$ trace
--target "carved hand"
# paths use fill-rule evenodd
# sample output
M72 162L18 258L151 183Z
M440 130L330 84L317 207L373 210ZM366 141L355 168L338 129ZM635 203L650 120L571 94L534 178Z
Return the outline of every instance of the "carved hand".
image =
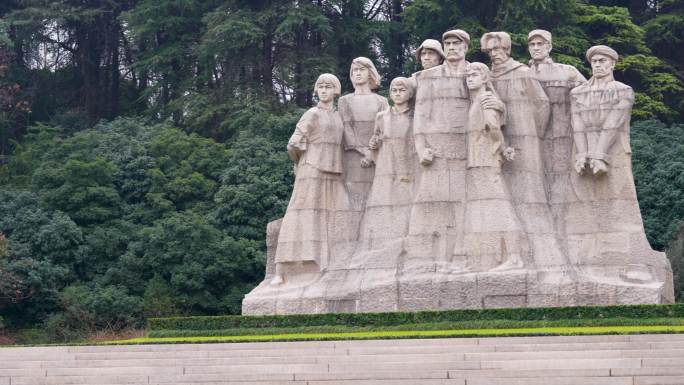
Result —
M598 159L593 159L590 161L590 165L592 169L594 175L599 176L603 175L608 173L608 165L605 161Z
M295 164L298 162L301 155L302 151L296 144L288 144L287 147L287 151L290 157L295 163Z
M379 146L379 139L377 135L373 135L370 140L369 143L369 148L372 150L377 150Z
M587 160L586 156L580 156L578 155L576 159L575 166L574 165L575 170L579 175L583 175L585 171Z
M432 161L433 161L434 155L433 151L431 149L427 148L423 152L420 157L420 162L423 166L427 166L431 165Z
M366 168L371 167L374 163L372 159L367 157L363 157L365 158L362 158L360 163L362 168Z
M515 158L516 153L515 148L511 147L508 147L504 149L502 154L505 160L509 162L514 160Z
M505 107L503 102L494 96L491 92L487 92L481 100L481 105L483 109L492 109L503 112Z

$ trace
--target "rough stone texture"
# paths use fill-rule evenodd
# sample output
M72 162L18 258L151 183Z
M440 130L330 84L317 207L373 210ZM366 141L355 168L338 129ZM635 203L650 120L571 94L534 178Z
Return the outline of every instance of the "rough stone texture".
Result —
M587 55L595 75L587 82L573 67L553 63L548 57L551 34L541 30L531 31L529 39L532 60L529 67L510 58L510 37L502 31L483 35L481 47L492 57L492 72L480 63L467 63L464 56L471 37L458 30L444 33L445 63L422 71L409 81L415 89L414 111L385 109L385 100L370 92L374 68L366 75L351 72L357 93L342 98L346 146L343 178L348 203L322 199L320 224L300 223L294 227L283 222L278 235L278 223L269 224L267 278L243 300L243 314L273 314L402 311L441 309L671 303L674 299L671 268L663 253L653 251L646 239L632 175L629 139L629 118L634 96L631 88L612 79L612 71L618 53L605 46L592 47ZM323 255L279 260L280 250L283 235L336 240L329 243ZM273 275L283 278L274 284ZM293 197L298 196L297 180Z

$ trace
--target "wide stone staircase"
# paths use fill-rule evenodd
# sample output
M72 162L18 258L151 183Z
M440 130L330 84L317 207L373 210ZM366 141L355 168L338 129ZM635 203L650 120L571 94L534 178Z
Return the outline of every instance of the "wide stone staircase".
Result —
M265 343L105 346L41 347L0 348L0 385L97 384L134 384L199 385L203 384L296 385L410 385L627 385L684 384L684 335L660 335L426 339L414 340L392 340Z

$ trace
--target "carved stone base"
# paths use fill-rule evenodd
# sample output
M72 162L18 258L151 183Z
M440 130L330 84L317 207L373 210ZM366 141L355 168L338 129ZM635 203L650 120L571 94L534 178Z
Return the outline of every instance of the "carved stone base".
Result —
M284 283L273 287L268 278L244 298L243 305L243 315L338 313L343 312L375 312L459 309L574 306L632 304L657 304L673 302L672 287L661 282L672 282L671 272L660 270L658 282L644 283L628 282L620 278L608 279L585 275L581 272L528 270L522 269L497 272L485 272L473 273L450 271L448 266L431 265L413 268L398 275L396 269L357 269L328 271L321 274L306 273L286 279Z

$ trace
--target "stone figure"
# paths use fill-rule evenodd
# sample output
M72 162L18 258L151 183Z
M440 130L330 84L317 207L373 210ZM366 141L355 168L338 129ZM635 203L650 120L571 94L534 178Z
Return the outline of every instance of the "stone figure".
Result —
M619 57L609 46L593 46L586 54L594 74L588 82L573 68L550 61L551 33L535 30L529 33L530 67L511 59L511 37L503 31L484 34L480 45L492 60L491 68L464 60L471 37L463 30L451 30L442 34L446 61L407 78L394 78L389 89L394 106L371 91L379 85L379 76L369 59L356 58L350 70L356 93L339 98L340 113L335 110L333 100L340 92L339 80L330 74L320 75L314 89L321 103L303 114L287 147L296 165L295 185L284 219L268 224L266 277L243 301L243 315L432 310L447 309L673 303L674 297L672 269L664 253L651 250L645 235L632 175L629 124L634 95L630 87L614 80L612 71ZM421 53L433 46L437 52L439 45L424 43Z
M413 133L412 129L413 117L412 100L415 94L414 81L403 77L398 77L392 80L390 87L390 97L395 105L388 110L379 112L376 117L374 132L369 144L375 164L375 174L360 229L359 243L354 258L354 265L395 267L397 263L397 258L403 249L403 241L408 231L410 210L413 197L414 176L417 163L413 141Z
M506 32L491 32L483 35L481 39L482 50L490 56L492 64L492 85L506 106L507 114L505 125L505 135L508 142L519 153L515 161L504 165L504 174L510 187L516 210L530 239L532 255L522 257L524 262L540 268L560 269L567 265L567 261L559 246L554 227L554 223L547 199L542 156L542 138L549 119L549 100L539 82L527 66L511 58L511 38Z
M428 269L435 261L442 262L451 261L456 241L462 241L465 191L466 127L470 100L465 82L466 64L465 56L470 42L470 35L462 30L449 30L442 35L446 58L444 64L422 71L416 78L417 86L414 117L414 136L417 158L421 166L416 183L416 190L411 212L407 243L408 255L420 262L426 264Z
M573 185L577 200L568 209L567 226L572 262L581 265L585 273L598 278L621 278L623 282L647 284L666 281L667 264L662 253L653 252L646 238L640 213L632 173L629 129L631 109L634 101L634 94L631 87L614 80L613 69L619 58L618 53L610 47L599 45L590 48L585 55L591 66L593 75L589 81L571 91L572 124L575 144Z
M334 107L334 99L341 94L341 86L339 81L333 74L321 74L315 84L315 92L319 100L318 105L310 109L301 117L287 145L288 152L295 164L295 181L292 195L280 228L275 257L275 275L270 284L278 285L284 282L285 264L298 263L302 265L314 263L316 268L320 270L327 268L336 240L344 240L343 229L349 228L347 223L350 219L343 214L351 211L350 202L343 178L343 163L342 158L344 129L340 115Z
M559 237L563 239L561 245L567 254L564 225L568 202L573 200L570 182L570 176L572 169L572 151L573 145L570 110L570 90L586 82L585 78L575 67L554 62L549 55L552 49L552 35L549 31L537 29L528 33L528 46L531 59L529 63L532 74L540 83L549 99L550 105L550 117L543 135L543 153L542 157L547 187L547 195Z
M370 139L372 135L376 116L378 112L388 109L389 105L385 97L372 92L380 86L380 76L371 60L364 57L359 57L353 60L350 69L350 78L354 87L354 93L345 95L339 99L338 106L348 140L345 146L344 160L345 180L349 191L353 209L359 213L363 212L374 174L373 168L369 167L370 163L368 145Z
M511 195L502 175L501 166L505 161L513 159L514 152L512 148L506 148L501 128L504 122L504 112L494 108L488 108L484 98L498 98L490 80L490 70L482 63L470 63L467 67L467 76L466 80L471 102L468 113L467 134L467 150L466 193L464 249L466 258L466 268L470 271L499 271L519 268L523 267L522 255L528 255L528 240L517 214L511 202Z
M421 64L423 70L427 70L443 63L446 57L443 50L442 45L440 42L434 39L426 39L420 46L416 51L416 57Z

